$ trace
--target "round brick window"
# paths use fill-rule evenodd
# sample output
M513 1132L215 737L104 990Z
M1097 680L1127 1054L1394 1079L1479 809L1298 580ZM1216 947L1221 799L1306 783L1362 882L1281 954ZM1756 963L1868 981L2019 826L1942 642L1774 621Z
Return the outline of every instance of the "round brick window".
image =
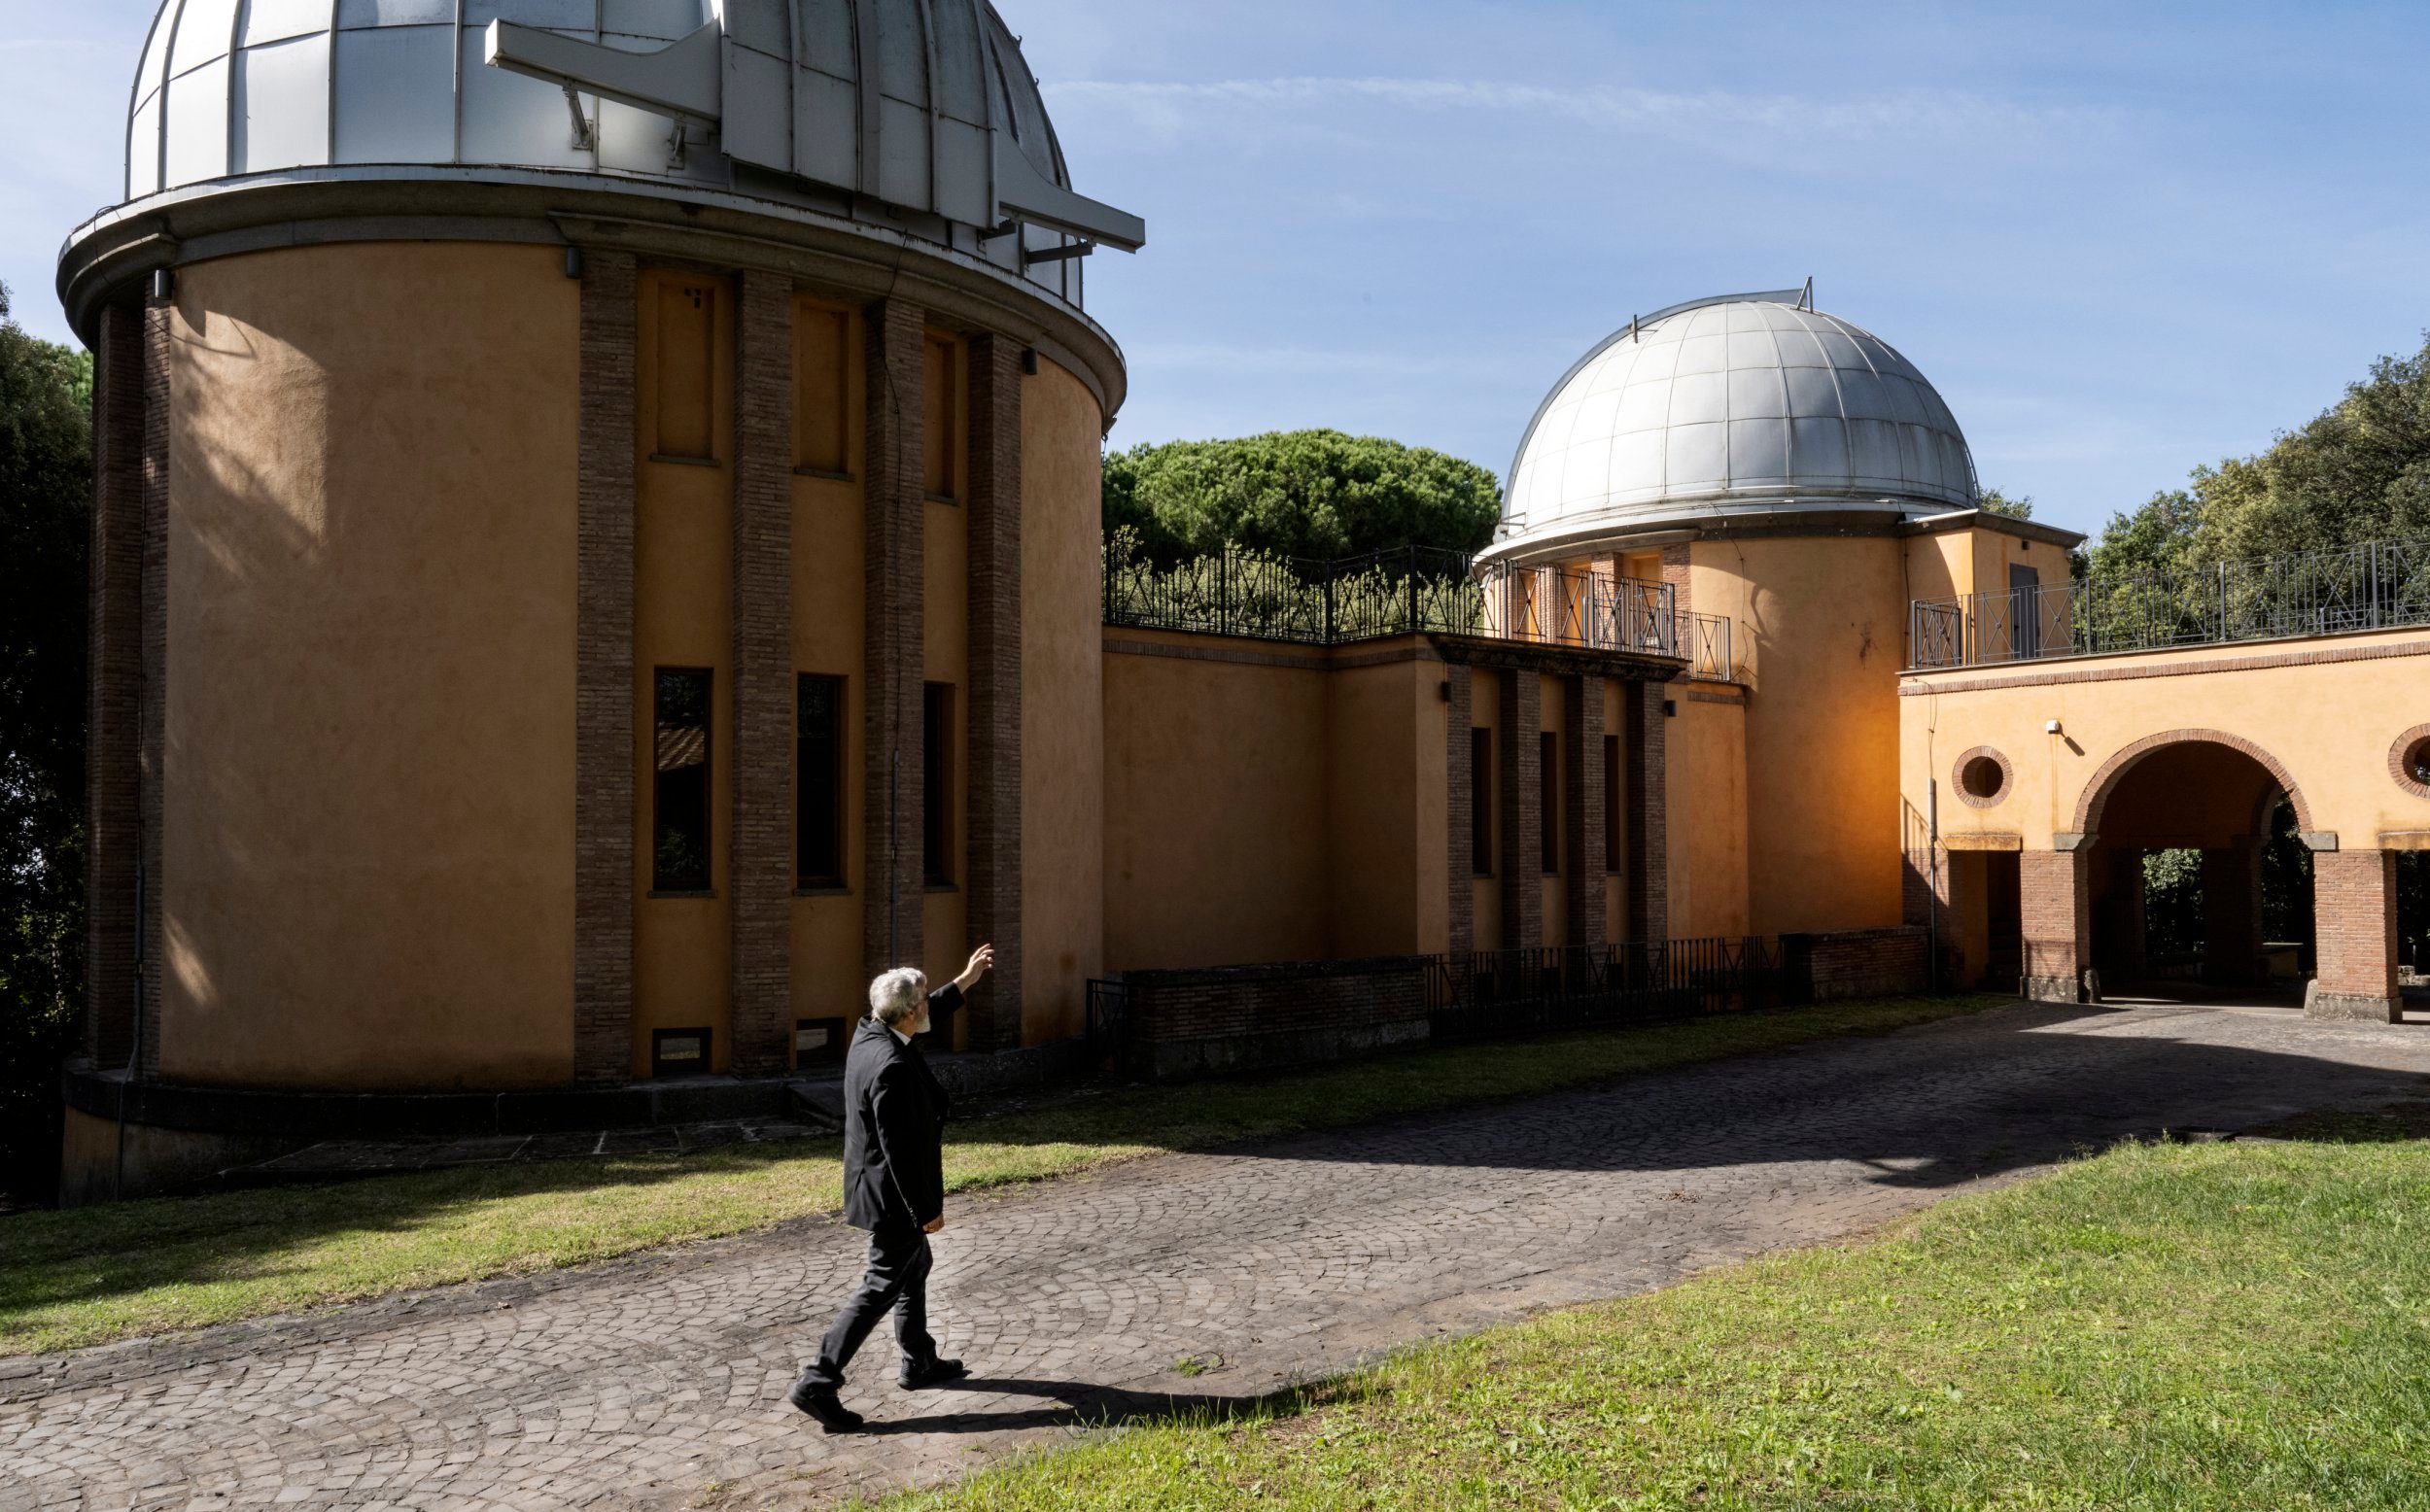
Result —
M1992 808L2005 798L2012 784L2013 773L2008 760L1996 749L1987 746L1973 748L1958 758L1954 770L1957 793L1963 803L1976 808Z
M2399 786L2417 797L2430 799L2430 725L2418 726L2399 737L2389 752L2391 773Z

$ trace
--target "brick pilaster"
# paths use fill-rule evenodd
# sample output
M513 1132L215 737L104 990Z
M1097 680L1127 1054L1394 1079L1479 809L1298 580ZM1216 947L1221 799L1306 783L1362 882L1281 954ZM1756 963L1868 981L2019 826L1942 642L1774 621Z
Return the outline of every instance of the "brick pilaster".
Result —
M634 719L641 692L635 670L638 267L630 254L591 251L584 258L579 320L575 805L574 1076L579 1083L620 1083L631 1076L637 829Z
M891 298L870 306L866 321L865 636L864 730L864 962L868 975L923 959L924 880L921 850L924 513L923 467L924 424L923 366L924 312L917 306Z
M1605 680L1599 675L1573 675L1564 679L1566 711L1561 767L1566 793L1565 813L1569 945L1595 948L1607 944L1604 758Z
M2079 1002L2084 973L2091 963L2091 931L2087 851L2026 850L2020 856L2020 903L2024 956L2024 996L2031 1000L2071 1004Z
M1500 749L1502 812L1500 861L1503 907L1503 943L1506 947L1532 948L1544 945L1542 838L1544 801L1539 751L1541 728L1541 677L1531 670L1507 670L1497 679L1501 689Z
M995 967L969 1006L969 1048L985 1051L1015 1048L1022 1042L1022 375L1019 344L999 335L984 335L971 342L971 489L968 524L970 726L969 943L995 945Z
M1475 901L1473 728L1473 680L1470 667L1450 664L1445 670L1449 700L1446 715L1445 769L1446 773L1448 952L1461 955L1475 949Z
M2307 995L2306 1012L2310 1017L2385 1022L2399 1022L2402 1000L2397 986L2396 852L2381 850L2317 852L2312 856L2317 975Z
M162 968L165 933L162 922L165 740L165 679L168 658L166 590L170 467L171 347L175 307L166 301L151 301L144 307L141 342L142 431L141 474L140 621L141 678L137 711L140 845L142 876L140 892L141 1030L137 1074L157 1070L159 1059Z
M791 588L792 292L789 280L765 272L746 272L741 279L737 346L735 498L732 514L733 625L732 629L733 813L729 868L732 973L732 1071L743 1076L778 1075L789 1066L791 897L794 881L794 735Z
M140 731L144 672L143 613L146 418L145 318L139 307L123 304L103 309L95 360L94 423L95 484L89 566L86 1000L85 1050L99 1066L122 1066L130 1054L135 1006L139 858L142 853Z
M1689 569L1691 549L1684 543L1664 547L1661 557L1661 580L1673 589L1673 609L1679 613L1691 610Z
M1633 681L1626 684L1624 715L1625 737L1623 799L1627 806L1631 848L1625 862L1628 929L1632 941L1644 944L1669 939L1667 787L1667 716L1664 710L1666 684Z

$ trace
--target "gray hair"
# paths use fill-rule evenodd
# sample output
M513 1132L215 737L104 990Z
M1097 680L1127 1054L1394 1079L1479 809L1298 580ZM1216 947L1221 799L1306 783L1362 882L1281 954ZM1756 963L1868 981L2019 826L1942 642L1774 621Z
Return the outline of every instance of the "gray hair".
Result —
M870 1011L883 1022L891 1026L916 1015L926 995L927 980L924 973L917 969L905 967L886 971L874 979L869 990Z

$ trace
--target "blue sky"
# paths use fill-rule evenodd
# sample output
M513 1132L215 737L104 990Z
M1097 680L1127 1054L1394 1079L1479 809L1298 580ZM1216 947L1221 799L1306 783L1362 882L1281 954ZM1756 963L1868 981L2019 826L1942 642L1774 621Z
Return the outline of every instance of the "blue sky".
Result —
M1632 314L1703 294L1817 281L1818 303L1895 344L1938 384L1970 437L1983 481L2035 497L2043 518L2088 531L2209 459L2255 450L2324 406L2378 354L2415 350L2430 320L2430 189L2419 81L2430 56L2430 7L2415 5L1809 5L998 0L1041 77L1082 189L1147 216L1152 243L1137 258L1102 254L1091 267L1091 308L1127 347L1134 384L1112 444L1324 424L1438 446L1502 470L1535 404L1575 357ZM64 338L50 283L61 235L117 192L126 84L153 8L148 0L0 1L0 129L17 148L0 178L0 271L27 326Z

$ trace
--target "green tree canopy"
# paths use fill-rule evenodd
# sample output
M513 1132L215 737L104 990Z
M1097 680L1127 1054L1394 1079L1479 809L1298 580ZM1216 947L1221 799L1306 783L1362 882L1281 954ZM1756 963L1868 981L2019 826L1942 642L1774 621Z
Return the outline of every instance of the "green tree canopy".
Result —
M2196 468L2187 488L2162 492L2135 511L2114 515L2090 554L2096 573L2129 573L2345 547L2377 539L2430 537L2430 336L2412 358L2384 357L2337 404L2257 455Z
M89 356L35 339L10 320L7 291L0 287L0 1191L40 1192L56 1166L57 1061L67 1048L81 991L87 563L91 477Z
M1473 552L1487 543L1500 513L1500 483L1489 470L1439 451L1330 430L1311 430L1221 440L1145 444L1107 456L1104 468L1103 524L1108 533L1128 526L1147 559L1165 565L1233 544L1293 556L1334 558L1414 544Z

